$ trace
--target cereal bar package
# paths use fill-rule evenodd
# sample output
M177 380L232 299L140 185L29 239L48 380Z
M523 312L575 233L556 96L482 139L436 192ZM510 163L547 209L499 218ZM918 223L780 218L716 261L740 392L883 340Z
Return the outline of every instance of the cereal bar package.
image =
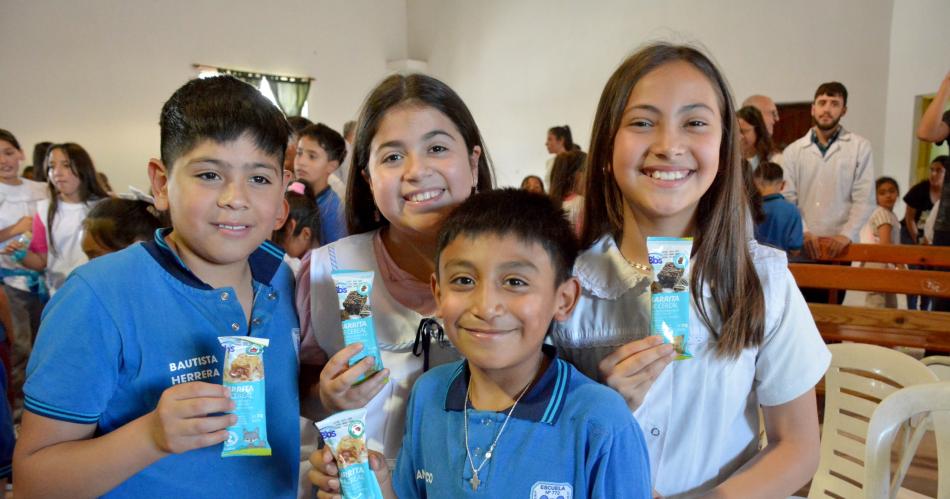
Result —
M677 355L676 360L693 358L688 349L690 296L690 261L693 238L647 237L648 259L654 271L654 280L651 286L652 295L651 300L651 334L663 336L665 343L673 344Z
M270 456L272 452L267 440L266 408L265 401L265 379L263 355L265 348L270 344L268 339L244 336L219 337L219 341L225 349L223 384L230 389L230 395L236 406L233 412L238 418L236 424L227 428L229 435L223 446L221 457L246 456Z
M382 492L374 474L370 467L366 445L365 426L366 408L361 408L337 413L319 422L314 423L324 441L334 455L339 472L341 491L344 499L382 499Z
M363 350L355 355L350 359L349 364L353 365L369 355L375 358L375 365L367 374L359 379L357 383L364 381L367 377L378 371L384 369L377 344L371 308L370 297L373 284L374 272L368 271L338 270L330 273L336 287L341 315L344 344L348 345L358 342L363 344Z

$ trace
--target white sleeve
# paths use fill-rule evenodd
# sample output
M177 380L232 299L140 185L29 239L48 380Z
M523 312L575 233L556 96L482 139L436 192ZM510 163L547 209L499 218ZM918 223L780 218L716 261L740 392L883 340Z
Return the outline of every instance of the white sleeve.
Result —
M755 388L760 404L766 406L781 405L796 398L815 386L830 365L831 355L820 335L808 307L787 266L783 269L774 268L766 275L761 274L766 310L766 332L756 360Z
M847 236L852 242L858 240L860 229L867 221L875 207L875 185L873 165L873 157L870 145L866 140L860 139L858 148L851 194L851 206L846 224L841 229L841 235Z

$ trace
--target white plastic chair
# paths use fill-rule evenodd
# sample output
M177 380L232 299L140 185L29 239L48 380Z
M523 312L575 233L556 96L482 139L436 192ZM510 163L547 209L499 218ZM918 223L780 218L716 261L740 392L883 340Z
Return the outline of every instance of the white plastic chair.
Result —
M909 448L904 449L901 462L893 479L890 478L891 464L891 447L900 430L909 426L915 433L923 433L923 427L914 423L928 417L933 418L938 451L938 497L944 498L950 496L950 478L946 460L950 458L950 403L950 381L910 386L897 391L885 398L874 412L869 425L866 446L864 489L866 499L896 498L905 473L904 458L908 453L912 455L920 438L910 437L917 442Z
M950 381L950 356L929 356L924 358L920 361L929 367L938 377L941 381Z
M873 345L854 343L828 345L833 359L825 377L825 405L821 442L819 467L812 481L808 497L813 499L831 497L858 498L863 497L865 442L871 415L883 399L904 387L938 381L937 376L919 361L907 355L891 349Z

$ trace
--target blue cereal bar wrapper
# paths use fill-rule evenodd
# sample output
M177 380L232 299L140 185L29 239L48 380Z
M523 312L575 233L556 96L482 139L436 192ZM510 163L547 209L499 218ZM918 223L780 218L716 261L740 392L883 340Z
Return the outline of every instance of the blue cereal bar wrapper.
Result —
M365 426L366 409L362 408L337 413L319 422L314 423L320 433L321 437L330 449L336 461L339 472L340 483L343 499L382 499L383 495L374 473L370 467L366 445Z
M219 341L225 350L223 384L230 389L230 395L236 406L233 413L237 415L237 422L228 429L228 438L223 445L221 457L248 456L270 456L272 452L267 440L264 361L263 357L264 351L269 344L269 339L242 336L219 337Z
M353 365L369 355L375 358L375 366L363 376L358 379L358 384L374 373L383 369L383 365L377 344L370 299L373 283L374 271L337 270L330 273L335 285L340 309L344 344L348 345L359 342L363 344L363 350L350 358L349 365Z
M673 345L677 354L675 361L692 358L688 345L689 335L690 287L690 263L693 238L647 237L647 243L649 262L653 268L654 280L651 285L651 334L663 336L664 342Z

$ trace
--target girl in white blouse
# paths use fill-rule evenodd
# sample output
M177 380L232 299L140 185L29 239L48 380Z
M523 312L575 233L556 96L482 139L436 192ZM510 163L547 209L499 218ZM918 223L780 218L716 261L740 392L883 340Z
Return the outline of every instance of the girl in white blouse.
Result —
M618 390L633 411L648 442L655 491L662 496L687 496L710 493L717 497L785 497L797 491L814 474L818 460L819 438L814 386L829 365L830 356L788 269L784 253L756 244L743 185L735 110L724 78L708 57L691 47L657 44L643 48L622 63L605 86L595 117L588 165L582 243L589 248L578 260L574 270L582 285L582 297L571 319L555 325L551 337L564 357L585 373ZM651 272L645 239L649 236L693 237L689 346L693 359L673 361L673 347L650 333ZM757 409L762 406L769 445L759 450Z

